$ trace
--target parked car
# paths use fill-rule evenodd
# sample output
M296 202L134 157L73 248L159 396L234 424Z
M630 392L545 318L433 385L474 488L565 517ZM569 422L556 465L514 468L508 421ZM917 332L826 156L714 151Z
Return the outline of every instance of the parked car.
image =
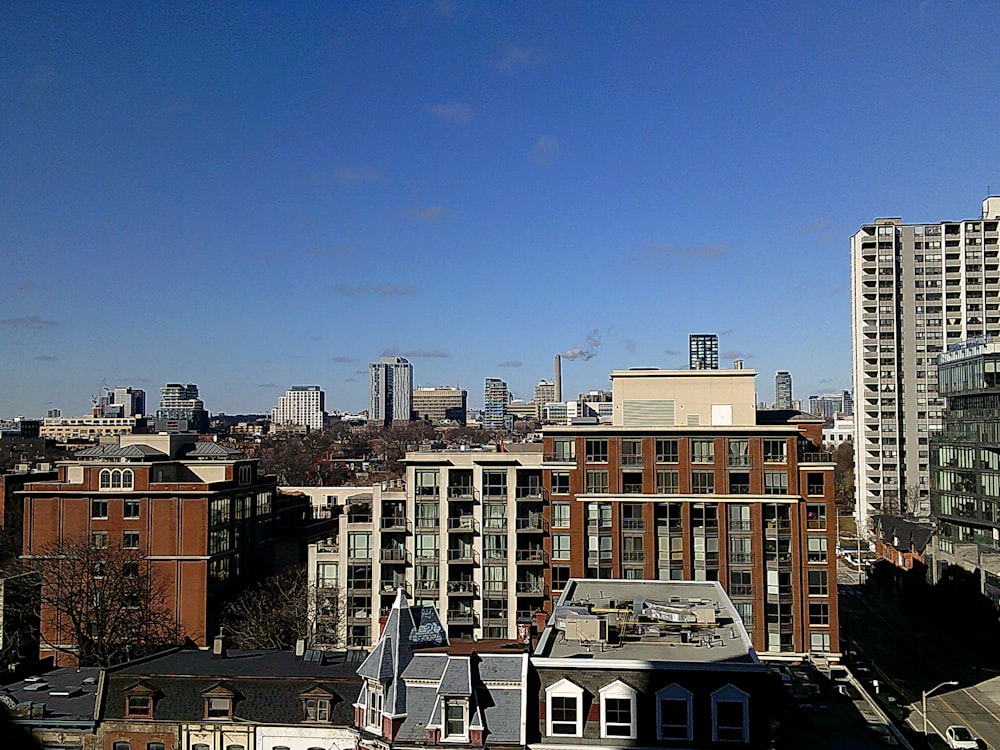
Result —
M954 750L978 750L978 741L972 734L969 729L962 725L950 725L945 731L945 739L948 747Z

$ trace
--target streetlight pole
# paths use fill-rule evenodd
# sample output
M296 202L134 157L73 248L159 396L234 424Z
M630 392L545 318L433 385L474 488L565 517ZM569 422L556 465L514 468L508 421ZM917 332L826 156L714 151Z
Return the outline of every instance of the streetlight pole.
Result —
M959 683L953 680L943 682L928 690L922 692L922 704L923 726L923 733L926 737L928 733L927 712L927 697L939 689L946 686L957 686Z

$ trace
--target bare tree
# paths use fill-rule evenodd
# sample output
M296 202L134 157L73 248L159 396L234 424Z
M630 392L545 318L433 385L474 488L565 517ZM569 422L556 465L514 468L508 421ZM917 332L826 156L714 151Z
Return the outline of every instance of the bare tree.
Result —
M225 635L237 648L258 649L289 649L294 647L297 639L305 637L308 627L309 596L307 575L304 566L296 566L264 580L226 605L223 611L222 622Z
M107 544L105 536L93 541L85 536L60 540L41 549L40 553L22 558L25 570L41 574L42 582L40 600L42 619L42 642L59 651L74 655L82 666L110 666L178 642L179 636L173 612L166 604L166 587L140 550Z

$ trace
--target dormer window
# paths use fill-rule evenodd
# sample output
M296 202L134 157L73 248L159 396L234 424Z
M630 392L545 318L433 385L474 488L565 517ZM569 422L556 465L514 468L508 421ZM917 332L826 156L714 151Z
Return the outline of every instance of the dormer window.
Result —
M309 722L328 723L331 719L331 712L333 695L329 691L317 686L299 695L302 705L304 721Z
M451 698L442 700L442 741L468 742L468 700Z
M157 689L145 682L141 681L130 686L124 691L125 699L125 717L132 719L152 719Z
M583 689L566 679L562 679L546 689L546 698L547 704L546 719L547 723L546 734L554 736L582 736L583 720Z
M366 715L366 728L371 731L381 733L381 720L383 704L383 697L381 685L374 682L370 682L368 688L368 695Z
M616 681L600 689L602 733L602 738L636 738L636 729L635 690L620 680Z
M202 693L204 701L204 715L206 719L232 719L234 703L236 699L236 693L220 682Z

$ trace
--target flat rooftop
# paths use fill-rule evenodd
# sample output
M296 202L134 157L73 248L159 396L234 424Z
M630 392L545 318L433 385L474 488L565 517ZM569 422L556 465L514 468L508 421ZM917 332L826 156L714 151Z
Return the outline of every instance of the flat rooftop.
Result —
M600 579L571 579L555 607L532 657L558 659L624 661L651 663L731 664L760 665L742 621L719 583L715 582Z

